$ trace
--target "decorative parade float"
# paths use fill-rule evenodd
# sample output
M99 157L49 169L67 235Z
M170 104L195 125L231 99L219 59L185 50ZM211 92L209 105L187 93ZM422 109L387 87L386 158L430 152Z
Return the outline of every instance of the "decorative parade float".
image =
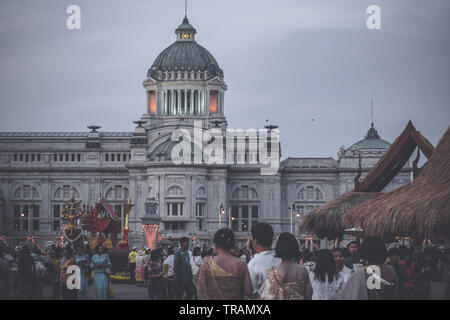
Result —
M65 223L62 228L62 240L61 244L70 245L75 248L79 245L83 245L86 239L86 235L83 231L82 225L82 220L86 219L90 215L87 213L89 209L85 206L81 207L81 202L73 197L69 200L65 200L63 209L61 213L61 217Z

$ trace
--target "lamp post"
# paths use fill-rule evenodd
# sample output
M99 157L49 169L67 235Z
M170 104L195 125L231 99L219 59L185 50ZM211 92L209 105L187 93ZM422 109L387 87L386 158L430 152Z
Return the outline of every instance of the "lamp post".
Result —
M297 220L296 218L296 226L295 235L298 236L298 221L301 216L299 211L297 211L296 216Z
M219 230L221 227L221 218L222 214L226 213L225 212L225 209L222 203L220 203L219 210Z

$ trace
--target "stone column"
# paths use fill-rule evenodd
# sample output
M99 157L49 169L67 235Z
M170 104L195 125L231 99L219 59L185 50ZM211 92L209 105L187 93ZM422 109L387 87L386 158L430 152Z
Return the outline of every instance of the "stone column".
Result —
M205 91L203 88L201 91L201 107L200 114L205 115L206 96Z
M196 99L194 101L194 114L199 114L199 91L198 89L194 91L194 99L196 96Z
M168 96L168 92L169 91L165 90L163 92L163 110L162 114L167 114Z
M198 113L199 115L203 114L202 107L203 103L202 102L203 94L203 90L198 90Z
M190 90L191 101L190 105L191 105L190 109L190 113L191 115L194 114L194 109L195 105L194 104L195 90L193 89Z
M187 94L188 90L186 89L183 90L184 94L183 105L183 111L182 109L183 114L186 114L187 112Z
M175 96L175 92L174 90L170 90L171 99L170 102L169 111L169 115L173 115L173 113L175 102L174 104Z
M181 96L181 91L179 88L178 93L178 103L177 110L176 114L180 114L181 110L181 102L182 94Z
M155 89L156 101L155 115L158 115L160 113L161 103L161 91L163 90L158 90L157 86Z

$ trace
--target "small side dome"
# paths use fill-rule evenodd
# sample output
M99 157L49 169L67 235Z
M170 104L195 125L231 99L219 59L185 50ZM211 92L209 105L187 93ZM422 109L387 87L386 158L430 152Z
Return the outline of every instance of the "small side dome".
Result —
M380 138L380 136L372 123L371 127L368 131L364 139L359 141L352 145L350 149L387 149L389 148L391 144L387 141Z

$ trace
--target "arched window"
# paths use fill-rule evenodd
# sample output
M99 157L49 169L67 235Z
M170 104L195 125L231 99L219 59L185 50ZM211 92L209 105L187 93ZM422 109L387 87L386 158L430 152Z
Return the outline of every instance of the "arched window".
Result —
M124 201L128 200L129 196L129 192L128 188L122 185L114 185L107 190L106 195L106 200L113 201Z
M19 187L14 191L13 206L13 216L14 230L27 232L38 231L40 230L39 220L40 212L40 195L38 191L34 186L28 185L24 185Z
M306 187L301 189L297 194L297 200L320 201L323 200L323 195L321 191L317 188L312 186L308 186Z
M64 185L59 187L58 187L56 191L54 193L53 200L67 200L73 197L78 200L80 197L78 190L74 187L69 185Z
M21 200L40 200L40 196L39 193L36 188L30 185L23 185L15 190L14 195L14 199Z
M257 223L259 220L259 211L260 203L258 194L255 188L247 185L242 185L233 190L231 197L230 210L231 208L231 223L233 231L247 231L251 230L252 225Z
M106 192L106 199L108 203L112 206L114 210L117 214L121 222L120 231L125 222L124 207L129 198L129 191L127 187L122 185L117 184L117 185L110 186Z
M177 186L171 186L167 191L166 195L169 196L182 196L183 194L183 192L181 188Z
M52 203L52 231L56 232L60 231L62 226L61 213L64 207L64 201L72 198L73 196L76 200L80 199L80 194L78 190L74 187L70 185L62 185L57 188L53 194Z
M206 191L204 187L198 187L197 192L196 197L197 195L196 204L196 211L195 209L197 225L197 230L202 231L200 230L205 230L206 206L206 200L207 196Z
M323 194L321 190L316 187L312 186L307 186L300 189L297 194L296 199L295 208L298 214L302 217L314 209L319 207L325 203Z
M256 190L252 187L246 186L248 185L243 185L243 186L236 188L232 193L232 197L230 197L234 200L259 200L258 194Z

